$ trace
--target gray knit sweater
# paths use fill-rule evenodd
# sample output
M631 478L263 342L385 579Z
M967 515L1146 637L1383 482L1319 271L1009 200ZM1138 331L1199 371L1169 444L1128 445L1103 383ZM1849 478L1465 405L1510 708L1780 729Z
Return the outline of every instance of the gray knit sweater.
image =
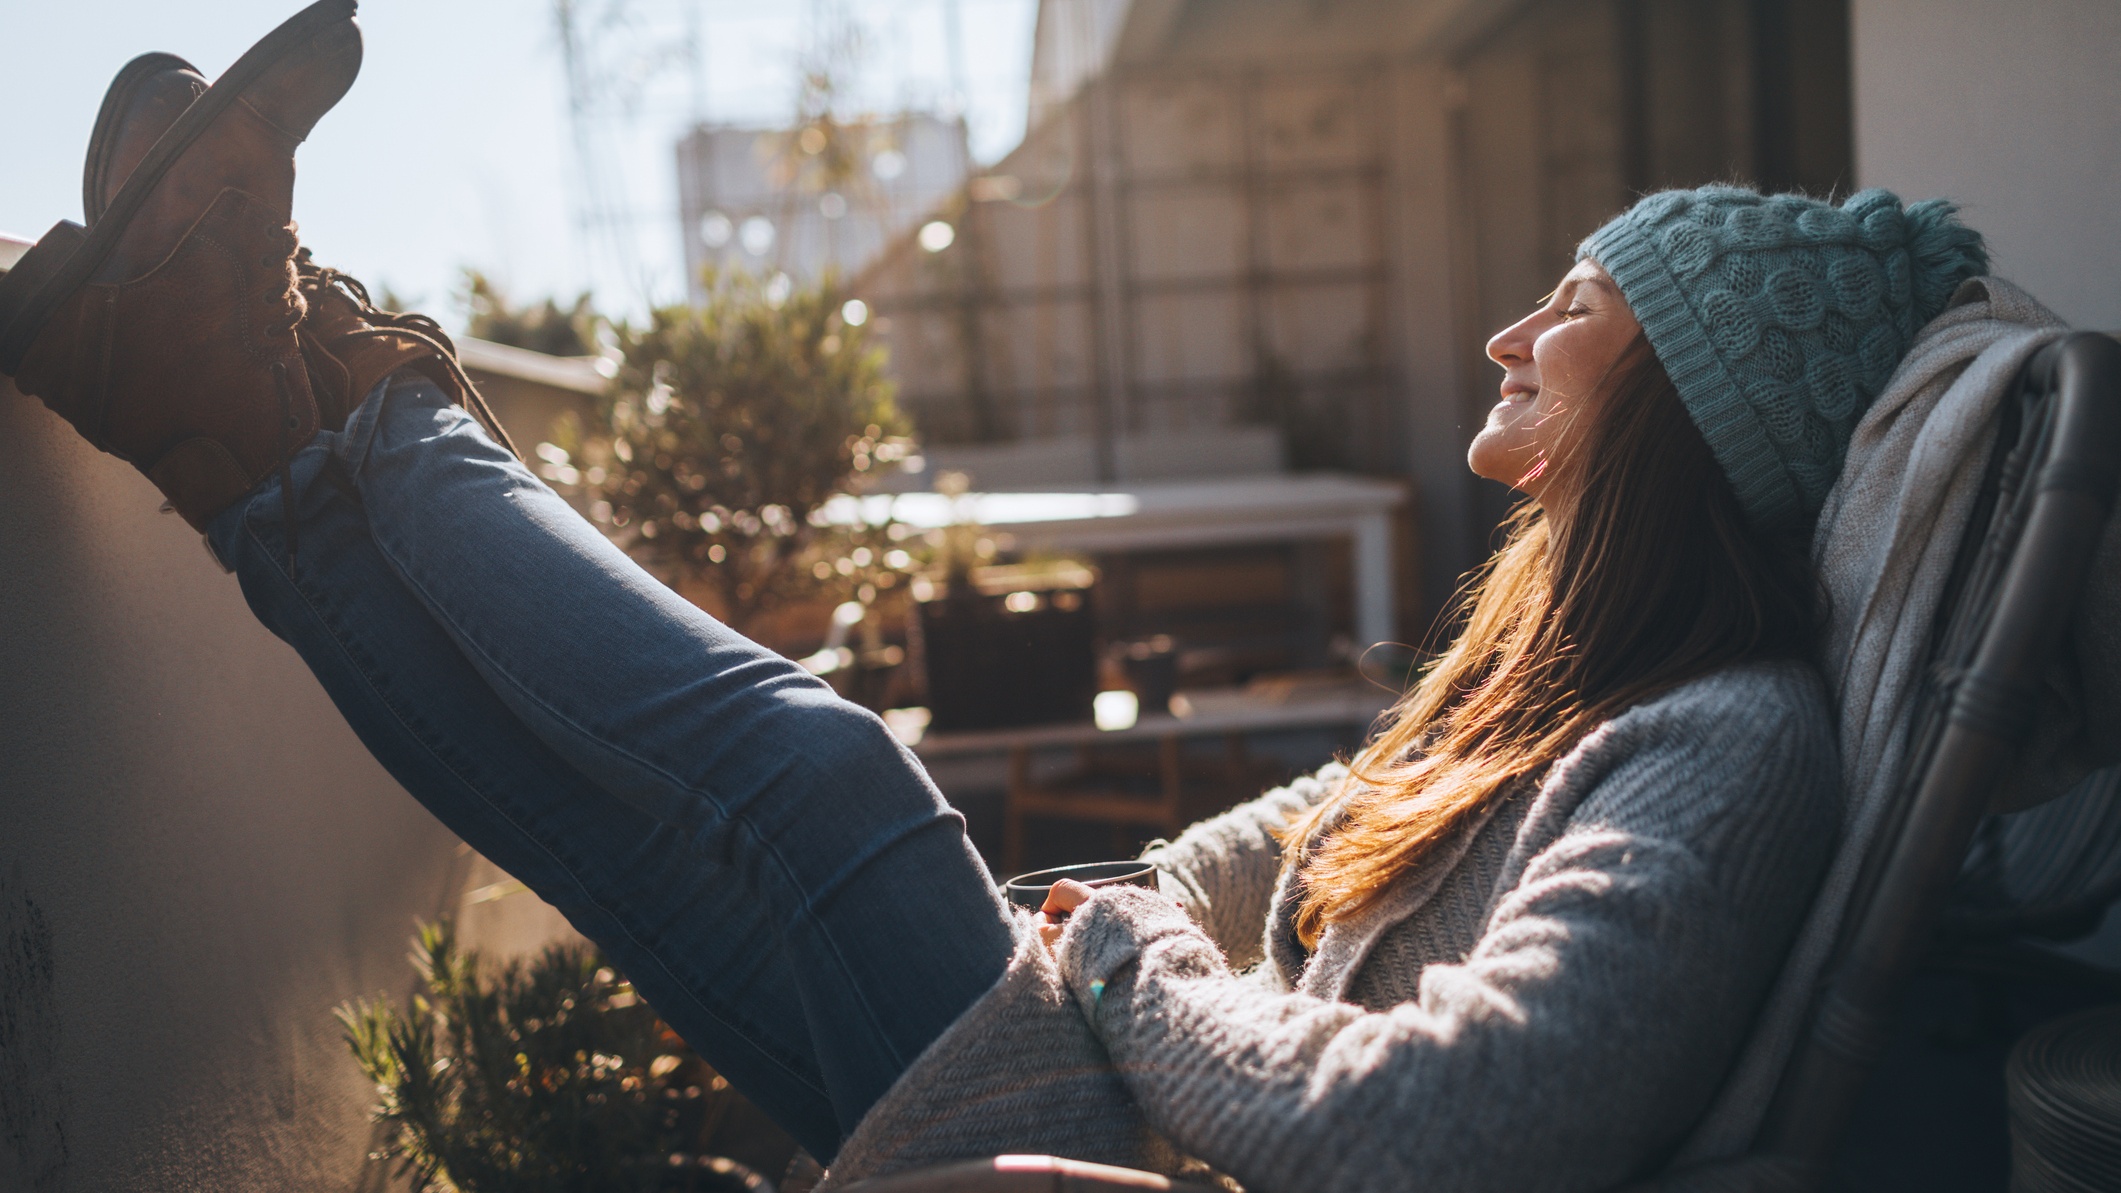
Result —
M1334 767L1200 824L1150 854L1169 878L1165 895L1134 888L1104 889L1076 913L1051 956L1024 919L1018 954L1002 980L922 1055L859 1125L832 1167L833 1184L937 1162L1008 1152L1044 1152L1172 1172L1189 1155L1233 1177L1252 1193L1603 1189L1656 1170L1707 1106L1736 1054L1808 903L1838 824L1837 751L1824 690L1812 669L1787 663L1734 668L1687 685L1601 725L1533 787L1515 791L1363 915L1332 926L1310 954L1296 944L1275 826L1336 793L1345 773Z

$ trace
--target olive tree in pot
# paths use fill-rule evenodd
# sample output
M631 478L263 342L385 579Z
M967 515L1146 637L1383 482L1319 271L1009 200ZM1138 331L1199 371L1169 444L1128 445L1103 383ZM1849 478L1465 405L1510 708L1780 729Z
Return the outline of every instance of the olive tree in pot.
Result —
M831 283L807 288L737 273L712 274L705 303L656 309L643 327L617 327L618 370L593 419L564 419L551 442L537 445L541 475L577 499L594 522L640 561L740 631L773 645L788 644L775 620L790 609L891 603L925 561L921 540L898 525L832 518L879 473L901 467L916 454L883 367L882 353L869 343L858 306L844 303Z

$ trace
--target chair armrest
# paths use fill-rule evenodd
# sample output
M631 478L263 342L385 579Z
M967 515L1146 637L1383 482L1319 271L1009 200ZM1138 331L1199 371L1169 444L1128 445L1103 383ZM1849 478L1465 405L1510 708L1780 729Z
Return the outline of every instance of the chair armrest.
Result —
M1208 1186L1177 1181L1148 1172L1041 1155L1003 1155L986 1159L954 1163L862 1181L848 1187L845 1193L1141 1193L1148 1190L1169 1193L1219 1193Z

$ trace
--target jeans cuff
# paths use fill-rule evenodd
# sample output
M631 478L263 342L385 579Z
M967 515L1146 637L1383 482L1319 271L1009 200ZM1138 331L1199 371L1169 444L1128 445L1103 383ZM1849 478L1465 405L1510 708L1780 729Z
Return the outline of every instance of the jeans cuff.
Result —
M427 380L421 373L400 369L388 374L376 383L350 413L334 447L334 453L350 471L358 472L380 423L384 405L393 388Z

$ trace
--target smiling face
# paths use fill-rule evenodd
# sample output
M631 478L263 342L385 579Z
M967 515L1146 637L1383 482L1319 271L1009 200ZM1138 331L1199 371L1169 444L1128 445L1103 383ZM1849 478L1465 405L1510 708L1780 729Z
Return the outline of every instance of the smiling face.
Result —
M1585 425L1583 418L1622 353L1641 334L1640 324L1607 272L1592 260L1578 262L1544 305L1488 341L1487 354L1504 369L1500 399L1468 450L1468 465L1476 475L1507 484L1539 501L1558 454Z

